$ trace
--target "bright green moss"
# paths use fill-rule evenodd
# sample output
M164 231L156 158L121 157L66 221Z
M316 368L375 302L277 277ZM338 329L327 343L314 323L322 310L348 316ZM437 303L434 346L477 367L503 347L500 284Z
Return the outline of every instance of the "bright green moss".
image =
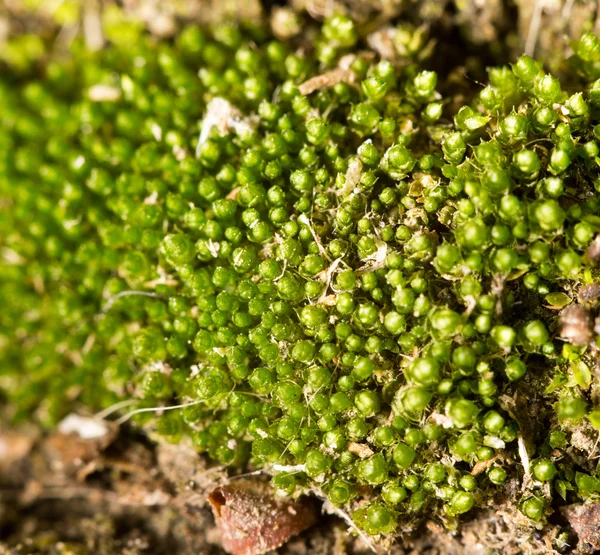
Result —
M299 85L336 65L360 40L354 22L339 14L325 21L316 43L318 61L252 31L227 25L209 32L188 26L171 44L141 37L122 48L119 41L93 54L76 42L69 61L48 56L38 77L26 71L32 45L14 43L0 82L0 200L0 296L7 301L0 316L0 393L7 401L9 419L33 418L49 428L78 405L97 410L131 398L142 407L193 403L160 417L143 416L170 442L188 435L197 449L225 465L295 466L297 474L277 473L272 482L284 494L318 485L335 503L353 509L368 485L372 502L352 513L368 534L392 533L399 521L436 513L446 520L488 503L509 478L523 478L518 445L525 421L538 425L531 483L516 504L531 521L541 521L551 503L542 482L556 483L559 497L596 499L599 491L594 467L574 470L586 458L581 445L569 446L571 432L587 435L598 420L590 389L595 380L592 319L584 321L584 341L565 332L548 300L566 297L570 307L580 287L599 279L592 245L600 227L597 169L600 97L598 84L568 90L526 55L509 68L491 68L488 83L471 105L446 115L435 72L358 55L352 64L356 85L342 82L303 94ZM586 34L575 47L574 66L583 77L597 78L597 38ZM423 47L420 32L403 29L397 46L410 58ZM474 464L496 460L485 474L470 476ZM537 413L526 411L533 398Z

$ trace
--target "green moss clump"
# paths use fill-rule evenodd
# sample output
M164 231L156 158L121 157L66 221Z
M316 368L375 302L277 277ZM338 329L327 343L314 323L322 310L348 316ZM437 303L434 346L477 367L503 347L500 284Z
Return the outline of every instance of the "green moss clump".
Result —
M438 513L452 527L459 515L488 504L510 484L528 474L522 498L513 500L526 520L541 521L560 500L598 498L600 481L590 454L600 420L593 399L597 345L591 317L595 296L559 322L557 310L576 306L578 289L598 279L600 94L599 73L600 41L588 34L575 47L574 65L582 79L569 91L526 55L510 66L490 69L489 82L469 105L447 114L435 74L417 65L418 49L395 65L363 49L352 21L337 15L324 23L314 56L272 39L264 29L221 26L209 32L190 25L172 43L143 37L134 44L89 52L77 41L67 59L49 53L39 65L5 66L0 82L0 298L0 391L15 422L32 417L49 427L75 408L102 409L131 398L139 409L184 404L179 410L135 414L135 421L175 443L187 435L199 451L228 466L252 465L274 473L273 484L287 494L319 487L335 503L354 511L356 522L370 534L393 533L399 523ZM397 35L410 44L410 30Z

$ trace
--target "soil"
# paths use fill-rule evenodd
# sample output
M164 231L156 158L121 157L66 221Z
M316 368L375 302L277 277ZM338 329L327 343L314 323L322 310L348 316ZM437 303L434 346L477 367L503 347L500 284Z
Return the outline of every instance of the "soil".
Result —
M102 555L125 554L186 554L219 555L226 553L221 546L221 538L208 502L208 496L214 489L236 483L237 478L182 444L155 443L131 430L108 427L103 436L84 439L76 432L41 435L37 429L26 429L0 433L0 554ZM494 553L504 554L535 553L553 553L559 528L551 524L541 533L521 522L516 511L510 507L509 491L504 500L498 499L497 507L478 511L462 524L460 534L447 529L439 522L425 521L415 530L402 534L380 550L394 555L423 554L440 555ZM282 555L368 555L372 548L350 530L345 521L334 515L318 514L318 523L273 552ZM574 528L590 535L591 541L598 542L594 514L588 515L579 510ZM259 475L244 479L262 481Z

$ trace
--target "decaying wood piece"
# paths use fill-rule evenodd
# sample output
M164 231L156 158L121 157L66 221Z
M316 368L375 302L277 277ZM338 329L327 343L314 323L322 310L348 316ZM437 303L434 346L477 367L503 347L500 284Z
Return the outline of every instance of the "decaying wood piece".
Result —
M316 523L318 511L315 501L309 498L300 498L297 502L275 499L271 488L264 482L256 480L242 479L214 489L208 498L213 510L217 524L221 534L223 546L227 552L233 555L257 555L265 553L282 545L290 538L309 528Z

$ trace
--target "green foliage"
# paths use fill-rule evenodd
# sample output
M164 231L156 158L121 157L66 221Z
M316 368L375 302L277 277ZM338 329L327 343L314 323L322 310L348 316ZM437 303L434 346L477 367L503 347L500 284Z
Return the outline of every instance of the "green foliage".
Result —
M491 68L488 84L472 103L451 114L437 89L438 77L413 63L421 49L409 53L402 68L360 52L350 64L351 76L303 94L301 84L330 70L361 40L352 21L338 14L324 22L315 59L255 28L219 27L211 31L188 26L173 43L144 38L91 53L76 41L68 58L46 55L35 73L29 60L42 57L24 38L11 44L0 82L0 297L0 391L15 422L32 417L49 428L76 406L101 409L132 397L141 408L186 404L162 416L142 413L134 419L174 442L187 435L198 450L225 465L297 469L274 475L274 486L286 494L319 486L333 502L350 508L357 523L371 534L392 533L398 522L438 512L448 522L478 506L486 506L506 481L522 477L518 444L533 419L543 425L536 438L533 480L518 507L532 522L542 520L549 505L545 483L555 481L559 497L586 498L599 495L595 469L576 470L569 434L600 427L588 390L595 384L592 355L581 343L561 348L556 309L570 306L578 288L598 278L589 246L600 229L599 162L600 86L569 91L525 55L511 67ZM585 79L598 78L598 39L586 34L575 49L574 66ZM420 31L402 30L406 44L419 45ZM535 399L540 410L528 413L526 401ZM469 473L480 462L488 471Z

